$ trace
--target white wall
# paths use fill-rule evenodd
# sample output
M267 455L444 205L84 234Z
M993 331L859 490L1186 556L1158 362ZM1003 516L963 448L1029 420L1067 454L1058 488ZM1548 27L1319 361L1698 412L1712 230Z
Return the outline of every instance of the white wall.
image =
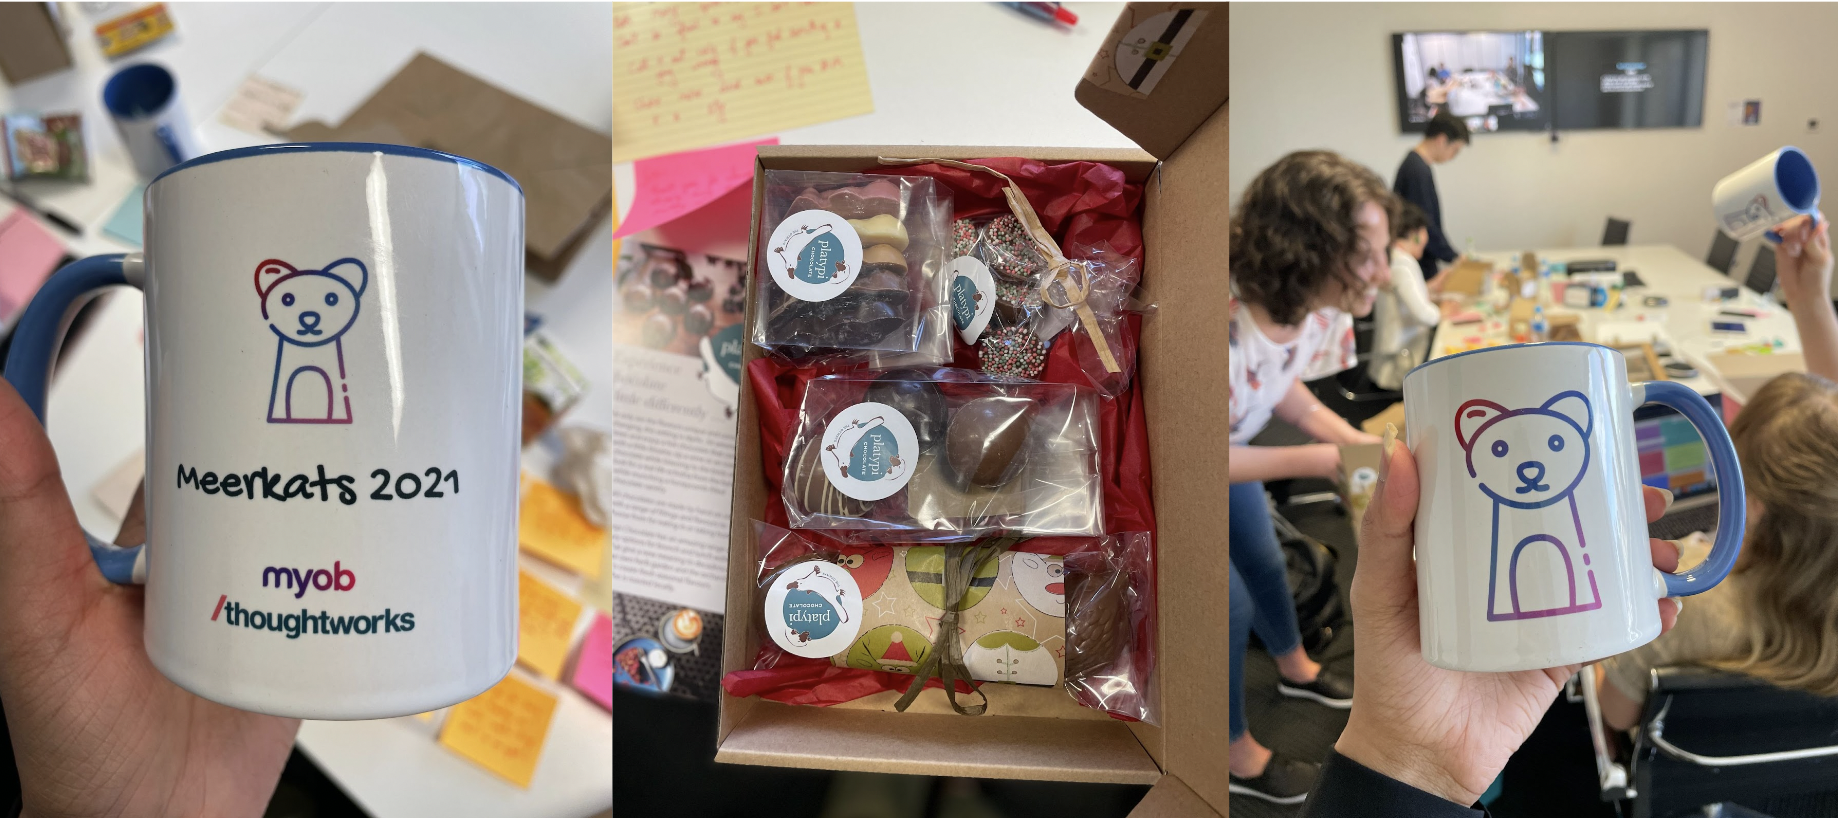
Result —
M1702 258L1716 229L1708 202L1714 181L1785 143L1805 149L1829 187L1838 183L1838 4L1684 3L1398 3L1346 4L1237 2L1231 5L1231 195L1233 204L1255 174L1291 150L1326 147L1368 165L1388 181L1418 136L1399 133L1390 34L1409 31L1518 30L1709 29L1709 60L1703 123L1700 128L1561 132L1555 145L1542 133L1477 134L1458 159L1435 168L1446 232L1459 251L1471 239L1480 251L1599 245L1606 216L1630 219L1632 243L1668 243ZM1762 125L1750 127L1728 124L1727 103L1745 99L1762 99ZM1736 262L1745 270L1753 249L1745 246ZM1821 120L1818 133L1808 132L1808 118ZM1825 208L1838 215L1838 197Z

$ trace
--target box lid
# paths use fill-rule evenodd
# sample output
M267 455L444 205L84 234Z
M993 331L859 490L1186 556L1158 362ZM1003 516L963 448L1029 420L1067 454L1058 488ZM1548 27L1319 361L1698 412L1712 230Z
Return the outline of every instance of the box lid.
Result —
M1168 160L1228 99L1228 4L1222 3L1166 2L1127 4L1075 90L1075 97L1082 105L1159 159Z

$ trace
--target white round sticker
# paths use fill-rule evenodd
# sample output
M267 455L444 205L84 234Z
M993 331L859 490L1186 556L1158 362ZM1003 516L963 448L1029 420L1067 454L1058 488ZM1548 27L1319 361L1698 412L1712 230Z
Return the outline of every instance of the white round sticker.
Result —
M853 642L861 627L862 599L856 582L847 569L827 561L814 560L793 564L779 573L768 588L764 604L764 620L772 640L788 653L805 658L828 658L842 652Z
M859 273L862 263L863 249L860 237L846 219L834 213L820 210L807 210L790 215L775 228L766 247L764 262L774 282L789 295L804 301L818 302L830 300L848 289Z
M896 493L910 480L919 452L916 434L909 420L899 411L883 403L865 402L848 407L828 423L820 441L822 467L830 482L845 495L859 500L876 501Z
M987 266L980 260L968 255L953 260L948 269L948 277L951 282L949 294L953 323L965 343L974 344L990 320L996 301L994 282Z

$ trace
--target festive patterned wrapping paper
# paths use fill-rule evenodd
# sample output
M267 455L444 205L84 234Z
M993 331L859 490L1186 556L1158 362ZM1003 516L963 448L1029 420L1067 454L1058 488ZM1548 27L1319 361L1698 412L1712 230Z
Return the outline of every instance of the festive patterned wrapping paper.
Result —
M983 681L1057 686L1063 678L1065 650L1065 583L1063 557L1007 551L978 571L959 609L959 641L972 678ZM853 550L840 560L858 583L863 601L860 632L847 651L830 658L833 665L911 674L930 655L942 615L944 546L897 546Z

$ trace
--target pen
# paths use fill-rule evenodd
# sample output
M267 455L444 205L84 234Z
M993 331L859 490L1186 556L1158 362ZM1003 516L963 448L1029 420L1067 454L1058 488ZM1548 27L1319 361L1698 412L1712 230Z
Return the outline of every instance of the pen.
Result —
M1069 26L1076 25L1078 18L1076 14L1058 3L1052 2L1004 2L1000 5L1006 5L1032 17L1049 23L1058 22Z
M83 234L83 230L68 219L46 210L30 200L9 189L0 188L0 193L25 210L79 237Z

